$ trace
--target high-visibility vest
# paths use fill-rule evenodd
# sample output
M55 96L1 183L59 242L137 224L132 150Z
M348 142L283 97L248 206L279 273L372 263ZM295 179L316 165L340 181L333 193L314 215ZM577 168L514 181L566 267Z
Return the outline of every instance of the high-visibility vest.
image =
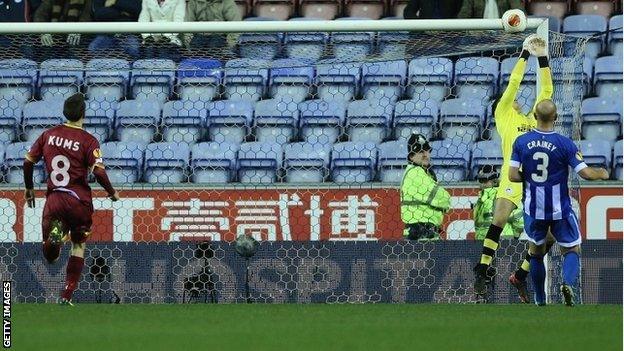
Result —
M496 187L482 189L479 194L479 198L473 208L473 217L475 228L475 239L480 240L484 240L490 225L493 219L493 215L495 208L495 200L498 188ZM522 209L518 208L511 213L507 223L503 229L501 236L512 237L518 237L522 232L524 223Z
M450 207L450 195L445 189L438 185L437 180L421 166L415 165L410 163L406 168L401 184L400 193L401 217L402 221L407 224L416 223L430 223L436 226L440 227L442 223L444 213L448 211Z

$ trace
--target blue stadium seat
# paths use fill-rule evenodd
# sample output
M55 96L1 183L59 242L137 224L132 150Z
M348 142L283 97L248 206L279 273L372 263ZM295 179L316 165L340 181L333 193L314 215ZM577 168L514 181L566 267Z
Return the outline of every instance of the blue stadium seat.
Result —
M191 149L191 159L190 163L191 171L191 180L195 183L228 183L232 181L237 169L237 153L239 149L239 145L225 142L204 142L193 145Z
M177 142L183 142L189 144L195 143L202 139L204 135L204 126L206 125L207 111L207 102L196 100L178 100L165 103L162 115L162 132L164 141Z
M455 81L457 90L456 95L460 98L470 98L488 100L497 92L497 84L499 73L499 63L496 58L488 57L468 57L460 58L455 64Z
M394 112L393 127L394 133L397 139L408 139L412 133L420 133L431 139L433 136L438 124L439 108L439 104L437 100L431 99L425 100L408 100L398 101L395 107Z
M565 34L577 36L590 36L592 37L584 50L585 56L593 60L602 53L605 37L605 33L607 29L607 22L604 16L598 15L573 15L565 18L563 22L563 33ZM564 44L566 53L570 53L574 52L576 46L575 41L568 41ZM597 34L602 34L598 36Z
M47 101L33 101L26 104L23 109L23 119L22 126L25 141L34 142L42 132L51 127L55 126L64 122L63 108L64 100L60 99L52 99Z
M406 49L410 39L410 35L409 31L397 31L393 32L379 32L378 34L377 45L380 56L387 59L400 58L406 57ZM381 20L396 20L402 18L392 17L386 17Z
M86 94L89 99L94 100L113 100L117 101L123 99L126 94L129 81L130 71L130 65L128 61L121 59L93 59L86 63L85 78Z
M260 101L256 103L255 110L254 127L256 140L262 142L275 142L281 144L287 143L297 136L298 130L299 113L297 103L292 101L288 101L279 99L270 99Z
M154 184L174 184L187 181L186 172L189 164L190 154L190 149L188 145L184 143L165 142L148 144L146 148L145 155L144 177L146 182Z
M408 154L407 149L407 143L406 139L395 141L390 141L379 144L378 148L379 150L378 173L379 180L384 183L397 183L401 182L405 168L407 164L407 158Z
M45 100L52 98L66 98L79 91L83 81L84 67L83 63L79 60L75 59L50 59L42 62L40 66L38 85L41 98Z
M472 178L476 176L480 167L486 165L491 165L496 166L500 170L503 163L502 149L499 141L482 141L474 144L472 152L471 171Z
M245 59L234 59L226 62L224 79L225 87L225 97L228 99L238 100L257 101L263 97L268 80L268 69L270 62L265 60Z
M597 59L595 63L594 86L596 94L597 95L604 98L622 101L623 91L622 85L623 83L623 69L622 67L623 63L622 56L605 56Z
M277 181L283 158L282 149L282 145L275 143L251 142L241 144L238 156L238 174L240 183L259 184L273 183Z
M12 97L24 102L30 100L34 95L34 90L37 79L37 75L38 67L36 62L25 59L8 59L6 60L0 60L0 97Z
M19 100L10 95L0 96L0 144L11 142L17 139L19 135L18 125L21 123L24 104L23 100Z
M337 101L312 100L302 102L298 105L300 113L301 126L300 131L302 138L306 141L311 143L332 144L337 140L342 133L346 114L346 107L344 103Z
M142 59L134 62L132 66L131 82L132 96L134 99L147 100L155 100L162 106L169 98L173 90L175 78L175 74L176 66L174 61L167 59Z
M111 134L111 128L113 124L116 111L118 108L118 102L109 100L86 100L85 119L83 125L85 130L92 134L101 142L108 140L108 139Z
M203 101L211 101L220 95L220 89L223 79L223 68L221 62L214 59L193 58L181 61L178 67L177 74L177 88L179 96L182 100Z
M601 167L605 168L609 170L611 166L611 151L612 151L610 142L605 140L581 140L579 143L579 148L583 156L585 163L589 166Z
M623 178L623 173L622 168L623 170L623 145L622 140L620 140L615 143L614 148L614 157L613 164L614 174L614 178L618 180L622 180Z
M423 101L432 100L440 102L449 94L452 79L453 69L453 62L447 58L432 57L434 58L420 58L411 60L409 64L407 94L411 99Z
M17 142L19 143L8 144L5 151L6 180L8 183L23 184L23 164L26 154L29 150L33 142ZM34 168L33 179L34 183L39 184L45 182L45 174L43 162L39 161Z
M247 101L226 100L212 102L208 104L208 112L207 125L210 140L218 142L228 142L238 144L244 141L246 137L249 133L252 121L253 112L253 108L251 103Z
M480 136L481 127L485 119L485 108L480 100L451 99L441 103L440 108L440 126L443 138L448 139L460 139L465 142L476 141Z
M375 99L383 102L388 101L394 103L402 97L406 79L407 69L407 63L403 60L396 60L394 61L385 61L365 63L362 66L362 94L365 99Z
M535 102L537 89L536 85L537 81L537 60L535 57L531 56L528 61L526 66L526 70L516 98L516 100L520 105L524 114L529 113ZM518 59L517 57L513 57L502 60L501 64L499 86L503 89L507 86L513 69Z
M331 149L331 145L327 144L322 145L302 142L300 143L292 143L284 145L284 161L285 181L289 183L320 183L324 181L329 171L329 160Z
M320 99L327 100L333 100L347 102L352 100L358 95L361 76L361 63L339 63L332 60L326 60L318 63L316 69L317 73L315 83L317 87L317 94Z
M394 104L386 100L366 99L368 100L358 100L350 102L347 109L346 126L348 136L350 141L359 142L372 142L376 144L380 143L389 136L389 128L394 108Z
M145 144L150 143L160 124L161 116L161 112L159 102L155 100L126 100L119 103L115 123L118 140L126 142L131 141Z
M298 59L282 59L273 61L269 74L269 84L270 96L274 98L279 98L283 100L290 100L298 103L304 101L310 93L314 77L314 69L310 60Z
M322 32L293 32L291 33L285 33L284 39L286 56L290 58L301 59L310 59L314 61L319 60L322 56L329 39L329 34ZM288 21L318 21L322 19L316 18L300 17L291 19Z
M561 28L562 22L560 18L555 16L541 15L532 15L527 17L529 18L548 19L549 21L549 31L553 32L557 32L559 33L561 32Z
M455 139L431 142L431 164L439 182L458 182L468 179L471 144L473 143Z
M0 143L0 180L4 180L5 178L5 172L6 168L5 163L5 150L6 146L4 143Z
M610 18L609 24L609 31L610 29L608 40L609 53L622 56L623 51L623 47L622 43L623 39L623 33L622 29L623 25L622 15L617 15Z
M370 142L366 143L352 142L341 142L333 145L331 156L331 175L333 182L338 183L348 184L368 182L372 181L375 177L377 154L377 149L375 144Z
M330 37L331 46L333 49L334 58L348 62L363 60L368 55L372 53L373 49L375 33L373 32L333 32ZM370 20L366 18L350 17L337 18L336 21L345 21Z
M109 142L101 144L101 149L108 176L111 182L115 184L135 183L140 181L142 176L143 162L145 148L145 144L130 142Z
M274 33L241 33L238 39L238 49L240 57L250 59L272 60L280 53L283 37L283 33L272 32ZM243 20L246 21L274 21L274 19L261 17L251 17Z
M554 100L557 107L557 119L554 130L558 133L568 137L572 137L574 127L573 123L578 116L578 106L577 102L570 103L568 102Z
M584 100L582 104L581 114L582 122L582 134L585 139L601 140L605 140L613 142L618 139L620 135L622 116L622 99L616 100L599 97Z
M589 93L593 66L590 59L576 56L577 57L565 57L553 58L550 63L554 88L553 100L562 101L566 101L575 100L580 102L583 96Z

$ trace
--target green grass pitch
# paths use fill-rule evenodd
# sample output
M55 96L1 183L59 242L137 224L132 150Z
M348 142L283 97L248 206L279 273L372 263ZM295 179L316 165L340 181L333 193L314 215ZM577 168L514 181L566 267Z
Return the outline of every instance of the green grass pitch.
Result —
M48 304L14 304L12 312L12 350L86 350L90 351L101 350L220 350L297 350L372 350L376 351L421 350L521 350L526 351L553 350L622 350L622 305L586 305L567 308L563 306L503 305L433 305L421 304L305 305L295 304L209 305L205 304L183 305L113 305L81 304L71 307Z

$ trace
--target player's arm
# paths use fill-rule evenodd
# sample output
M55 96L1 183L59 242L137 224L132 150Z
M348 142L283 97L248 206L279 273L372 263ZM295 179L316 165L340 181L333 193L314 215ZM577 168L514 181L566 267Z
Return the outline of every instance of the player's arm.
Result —
M589 167L584 161L582 154L578 150L577 146L569 139L567 150L568 154L568 163L580 177L586 180L609 180L609 174L607 170L602 168L594 167Z
M540 80L540 85L538 94L533 109L534 110L536 105L540 102L547 99L551 99L553 95L554 87L553 89L552 73L549 65L548 54L545 40L539 37L535 37L529 44L529 51L537 57L539 68L538 73Z
M523 178L522 174L520 170L521 166L521 152L517 138L513 145L512 152L508 174L509 181L514 182L523 182Z
M34 165L41 159L43 152L43 142L45 133L42 133L29 150L26 154L24 159L23 166L23 173L25 188L24 197L29 208L34 208L35 204L34 185L33 177L34 171Z
M111 183L106 172L105 167L103 162L102 153L99 147L99 143L96 141L92 143L87 156L87 162L90 166L91 171L95 178L98 183L107 193L109 197L113 202L119 200L119 194L116 192Z
M577 173L580 177L586 180L608 180L609 178L609 174L607 170L603 168L594 167L590 167L586 166L587 167L583 168L579 171Z
M494 116L497 123L500 118L507 116L509 111L511 111L525 73L526 64L530 54L528 50L523 48L522 52L511 73L508 84L500 98L494 112Z

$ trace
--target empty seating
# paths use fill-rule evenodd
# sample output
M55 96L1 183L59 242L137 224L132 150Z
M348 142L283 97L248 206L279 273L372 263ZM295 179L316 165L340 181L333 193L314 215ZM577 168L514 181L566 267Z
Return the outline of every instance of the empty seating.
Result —
M246 59L235 59L227 62L226 64L224 80L225 86L225 95L227 99L238 100L256 101L262 98L264 94L268 79L268 73L269 61L264 60Z
M362 64L362 94L365 99L375 99L382 102L389 102L393 103L400 99L403 94L407 71L407 63L403 60L397 60L395 61L386 61L367 63Z
M156 184L174 184L187 181L186 171L188 167L190 156L190 149L188 145L184 143L162 142L160 143L154 143L147 145L145 152L144 176L146 182Z
M300 132L303 139L308 142L312 143L331 144L335 142L342 133L346 114L346 106L341 102L336 101L314 100L306 101L299 104L301 127Z
M469 57L459 59L455 65L455 82L457 85L457 96L461 98L471 98L487 100L496 93L497 87L497 82L499 74L499 63L495 58L489 57Z
M302 142L300 143L293 143L284 145L284 163L283 167L285 172L285 180L289 183L318 183L324 181L329 172L329 161L331 145L322 145Z
M24 103L10 95L2 96L0 94L0 144L16 140L19 135L19 131L18 126L21 122Z
M161 106L168 100L173 90L174 85L176 65L173 60L163 59L146 59L135 61L132 66L131 84L132 94L133 98L137 99L158 101Z
M101 149L108 176L112 183L132 183L139 182L142 176L143 160L143 156L145 149L145 145L140 143L130 142L108 142L101 144Z
M389 134L390 121L393 113L394 106L387 101L381 100L369 99L367 100L361 100L353 101L348 105L346 121L346 127L349 140L359 142L373 142L377 144L383 141Z
M0 97L3 97L7 99L13 98L22 101L29 101L34 95L34 90L37 80L37 63L33 61L25 59L9 59L5 60L0 60Z
M453 99L442 102L440 106L440 124L443 138L448 139L460 139L466 142L473 142L479 139L481 127L485 118L485 108L480 100L473 100Z
M375 32L335 32L331 34L330 40L333 48L333 53L336 58L347 62L351 62L355 60L363 60L366 56L371 54L373 49ZM353 20L364 20L366 18L346 17L337 19L338 21Z
M319 62L316 69L317 73L315 83L317 87L317 93L318 97L324 100L336 100L346 102L353 100L359 91L361 75L361 63L337 63L334 61Z
M298 129L299 113L297 103L289 100L273 99L259 101L255 107L255 112L254 125L256 140L263 142L275 142L281 144L287 143L297 135Z
M24 107L23 112L23 120L22 125L25 141L34 142L42 132L51 127L55 126L64 122L63 107L64 101L60 99L53 99L46 101L35 101L27 103Z
M595 63L594 85L596 94L601 97L621 101L622 99L622 79L623 75L622 62L622 56L606 56L597 59Z
M375 143L342 142L333 145L331 156L331 173L333 182L347 184L369 182L373 180L375 176L377 153L377 149Z
M583 156L585 163L590 166L606 168L608 171L611 166L611 146L609 142L604 140L583 140L579 142L579 148Z
M568 13L569 9L569 5L567 0L556 0L552 1L534 0L529 0L527 6L528 11L534 15L549 16L553 16L561 19Z
M342 2L338 1L330 0L300 0L299 4L299 14L304 17L320 18L326 20L331 20L337 17L342 11Z
M29 150L33 142L21 142L10 144L6 147L5 154L6 177L7 183L23 184L23 164L26 154ZM43 162L39 161L34 167L33 179L34 183L39 184L45 181L45 175Z
M472 153L471 172L472 177L476 177L478 171L482 166L487 165L492 165L498 167L499 170L503 163L502 150L501 145L498 141L482 141L474 144Z
M607 18L614 12L615 6L615 1L596 1L580 0L576 0L576 13L583 15L599 15Z
M163 140L174 142L182 142L190 144L198 142L203 136L205 123L207 115L207 103L197 100L178 100L165 103L162 114Z
M267 33L241 33L238 39L238 48L240 57L250 59L270 60L275 58L280 52L283 33L273 32ZM251 17L244 20L245 21L271 21L274 19L261 17Z
M226 183L231 182L236 174L237 166L237 153L240 145L224 142L204 142L193 145L191 149L191 159L190 163L191 175L191 180L195 183Z
M129 81L130 71L130 65L128 61L121 59L93 59L88 62L86 66L85 77L86 94L89 99L94 100L120 100L125 97Z
M379 144L378 179L384 183L397 183L401 182L405 168L407 164L407 158L408 154L407 149L407 143L406 139L395 141L390 141Z
M470 149L471 143L456 139L436 141L431 142L431 164L439 182L456 182L466 180L468 173L468 166L470 158Z
M242 183L256 184L261 183L263 184L276 182L279 176L279 171L281 167L283 158L281 145L276 143L249 142L241 144L238 156L238 171L239 181Z
M573 99L581 100L583 96L589 93L590 80L592 67L591 61L587 58L584 58L578 57L565 57L553 58L551 61L552 76L554 87L554 91L553 100L566 101Z
M563 33L576 36L594 36L597 34L604 33L607 28L607 22L604 16L596 15L573 15L565 18L563 24ZM591 38L585 50L585 56L593 60L603 51L604 34ZM573 52L575 49L575 41L570 41L565 44L567 47L565 52Z
M291 33L285 33L284 39L286 56L290 58L305 59L309 59L315 61L319 60L322 56L329 38L329 34L322 32L293 32ZM303 17L301 18L294 18L289 21L317 21L321 19L317 18L309 18Z
M345 0L345 12L346 16L354 17L358 17L377 20L381 18L385 12L386 1L382 0Z
M623 171L622 173L623 165L623 147L622 140L620 140L615 143L614 148L614 160L613 164L614 174L614 178L618 180L622 180L623 178Z
M378 38L377 45L380 56L390 59L403 58L406 56L411 56L408 50L410 42L410 35L409 31L396 31L394 32L378 32ZM385 18L382 20L394 20L399 18L390 17L392 18Z
M283 100L291 100L298 103L306 99L310 92L314 76L314 69L309 61L301 59L283 59L273 61L269 74L269 86L271 98L279 98Z
M95 136L100 141L107 141L111 133L111 128L113 124L116 111L118 107L117 101L105 100L86 100L85 118L83 124L84 129Z
M623 33L622 29L623 25L622 15L618 15L612 17L609 22L609 31L608 42L609 52L612 54L622 56L623 50L622 42L623 38L622 33Z
M146 144L150 142L157 130L157 126L160 125L160 106L158 101L154 100L127 100L119 103L115 123L118 140L126 142L131 141Z
M251 125L253 113L253 108L250 102L233 100L224 100L208 103L208 113L207 124L210 140L219 142L242 143L249 133Z
M254 12L255 16L275 19L276 20L286 20L294 14L295 10L295 2L290 0L254 0Z
M394 111L393 128L396 139L407 139L413 133L419 133L425 135L428 139L432 138L438 125L439 105L437 101L433 99L425 100L410 100L398 101L395 107Z
M59 98L66 98L79 91L83 80L84 66L80 60L72 59L50 59L42 62L40 68L38 84L40 95L42 99Z
M426 101L431 99L440 102L449 94L451 83L453 68L453 64L451 60L447 58L420 58L411 60L409 64L407 95L412 99Z
M213 59L204 59L196 58L194 59L186 59L180 62L177 72L177 85L180 98L184 100L203 101L210 101L219 96L223 77L223 69L220 61Z
M581 113L582 115L582 131L584 138L588 139L597 140L615 141L620 135L622 116L622 100L615 100L598 97L599 98L590 98L583 101Z

